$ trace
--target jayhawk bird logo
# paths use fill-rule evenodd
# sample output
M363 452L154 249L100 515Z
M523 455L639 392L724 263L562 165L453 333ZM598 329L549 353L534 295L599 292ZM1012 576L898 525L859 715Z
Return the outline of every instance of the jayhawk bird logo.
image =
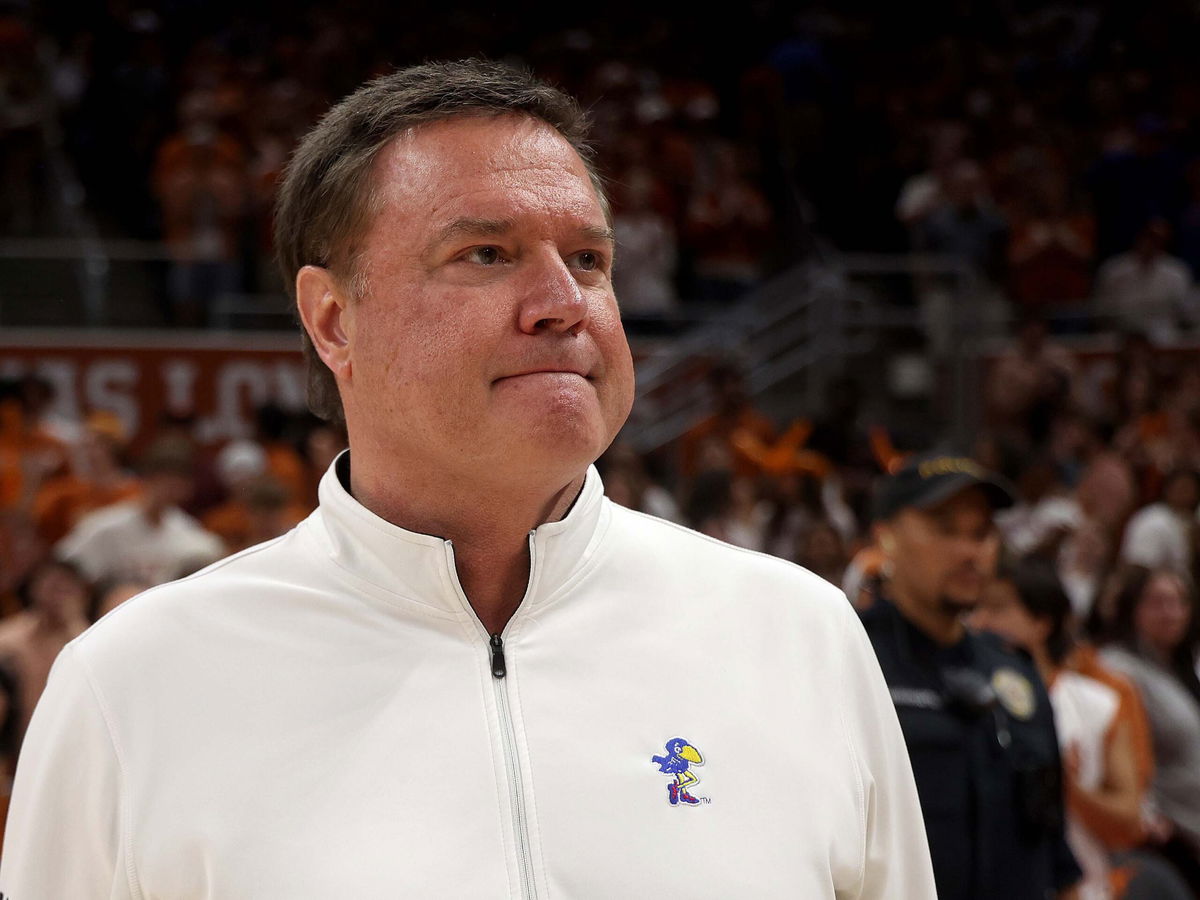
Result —
M668 800L673 807L681 802L690 805L696 805L702 802L708 802L708 798L697 798L686 789L701 780L689 769L693 765L704 765L704 760L699 750L683 738L677 737L668 741L665 746L666 756L653 756L651 761L659 765L659 772L674 776L674 780L668 785Z

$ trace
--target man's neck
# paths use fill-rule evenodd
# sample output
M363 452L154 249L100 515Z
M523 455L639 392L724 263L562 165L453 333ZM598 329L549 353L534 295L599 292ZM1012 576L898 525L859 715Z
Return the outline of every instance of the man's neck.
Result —
M939 645L950 646L959 642L965 633L965 627L960 614L946 610L939 604L920 602L904 587L893 582L890 586L889 597L905 619Z
M357 501L380 517L406 530L443 537L453 544L456 569L463 592L489 634L499 634L521 603L527 588L530 572L529 533L543 523L560 520L567 514L583 486L584 473L558 487L469 483L458 477L435 481L423 476L419 483L398 485L394 472L386 481L372 475L355 456L350 475L350 491Z

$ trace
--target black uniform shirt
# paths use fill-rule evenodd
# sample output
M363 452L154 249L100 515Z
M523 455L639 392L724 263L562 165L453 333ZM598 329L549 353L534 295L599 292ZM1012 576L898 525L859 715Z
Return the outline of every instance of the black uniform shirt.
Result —
M991 637L968 632L960 642L944 648L906 620L889 601L880 598L862 616L893 698L908 747L925 822L940 900L1044 900L1079 880L1080 871L1064 840L1060 757L1049 698L1032 664Z

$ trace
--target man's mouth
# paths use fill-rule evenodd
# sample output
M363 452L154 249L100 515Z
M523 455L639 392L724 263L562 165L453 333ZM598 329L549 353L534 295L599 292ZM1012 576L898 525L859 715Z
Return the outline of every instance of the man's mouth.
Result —
M547 367L526 370L510 374L496 379L497 383L502 381L519 378L543 375L551 376L556 375L572 375L587 380L592 380L592 376L586 372L578 369L570 368Z

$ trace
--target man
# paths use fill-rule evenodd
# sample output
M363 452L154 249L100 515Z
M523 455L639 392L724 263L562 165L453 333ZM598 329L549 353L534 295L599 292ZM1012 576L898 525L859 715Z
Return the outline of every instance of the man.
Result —
M140 483L121 465L121 455L127 442L126 430L118 416L108 411L96 411L89 415L81 430L71 457L70 470L51 478L42 485L34 499L31 513L41 538L51 544L61 540L84 515L101 508L135 498L141 493Z
M1190 271L1186 263L1168 252L1171 240L1171 228L1165 219L1155 218L1146 223L1131 248L1110 258L1102 264L1096 274L1095 303L1097 313L1110 321L1115 329L1143 334L1156 342L1169 342L1179 338L1184 326L1195 317L1190 297L1193 285Z
M472 897L933 897L932 874L902 739L868 642L841 594L800 568L723 545L607 502L592 463L611 441L631 408L633 371L610 284L613 248L603 197L584 155L582 116L569 98L527 77L485 62L411 68L371 82L330 112L298 149L280 191L278 242L315 360L314 405L328 416L343 410L350 446L322 480L319 510L286 536L127 602L64 653L27 745L0 874L0 891L13 897Z
M1123 563L1153 569L1166 568L1188 576L1192 573L1197 527L1197 508L1200 503L1200 472L1185 468L1180 468L1168 473L1164 481L1161 501L1144 506L1130 518L1121 545L1120 558Z
M862 617L888 682L912 760L941 900L1040 900L1052 896L1071 897L1080 872L1064 840L1061 766L1052 713L1045 690L1030 662L1004 649L997 639L966 631L961 617L975 606L995 565L999 546L991 513L1014 502L1009 489L970 459L928 453L911 459L881 485L876 497L876 537L886 558L881 593Z
M204 514L202 524L207 530L220 538L228 553L233 553L281 535L303 519L309 512L296 502L289 502L288 490L268 472L269 458L266 450L257 441L235 440L227 444L217 456L215 468L229 495L227 500Z
M1006 439L1020 446L1045 444L1052 426L1064 419L1077 369L1074 358L1066 348L1049 338L1045 318L1027 312L1019 322L1014 342L1002 351L989 371L984 388L985 402L991 415Z
M94 583L123 580L143 580L150 584L162 583L199 569L224 555L223 542L180 508L191 497L193 490L193 460L189 446L165 437L152 445L140 461L141 491L134 498L102 508L85 516L56 547L57 554L75 565Z

